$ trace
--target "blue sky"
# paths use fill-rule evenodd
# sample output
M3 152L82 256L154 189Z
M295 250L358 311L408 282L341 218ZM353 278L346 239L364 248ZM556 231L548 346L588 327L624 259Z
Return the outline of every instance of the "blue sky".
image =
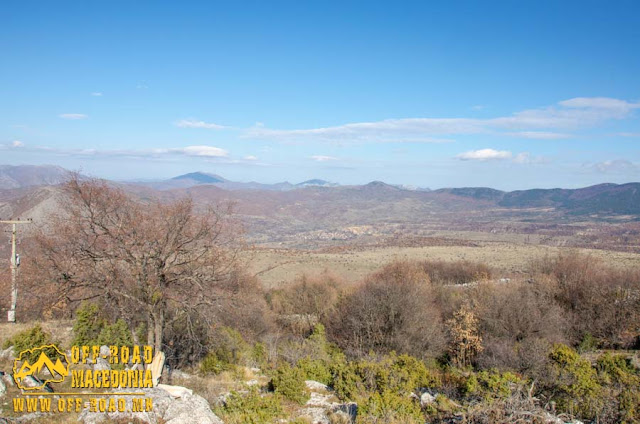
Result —
M640 182L640 3L633 1L537 1L348 2L194 2L72 2L30 1L3 3L0 31L0 164L54 164L109 179L159 179L199 170L239 181L279 182L321 178L349 185L375 180L426 187L489 186L506 190L539 187L577 187L606 182Z

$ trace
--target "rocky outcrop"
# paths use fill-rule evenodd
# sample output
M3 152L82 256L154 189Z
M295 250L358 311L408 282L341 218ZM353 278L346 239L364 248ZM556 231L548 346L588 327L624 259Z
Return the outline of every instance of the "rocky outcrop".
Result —
M313 424L329 424L336 421L336 416L342 416L345 418L340 421L354 422L357 412L357 405L354 403L344 403L336 402L337 398L335 397L331 388L319 382L309 380L304 383L310 391L310 398L305 405L305 407L298 412L297 416L308 418Z
M145 397L152 399L153 409L147 412L91 412L86 408L79 416L77 420L85 424L96 424L111 420L125 420L136 419L149 424L224 424L212 411L207 401L199 395L191 394L189 389L176 386L162 386L151 389L144 389ZM132 407L131 397L127 395L126 404L126 411L131 411ZM118 396L116 391L113 396Z

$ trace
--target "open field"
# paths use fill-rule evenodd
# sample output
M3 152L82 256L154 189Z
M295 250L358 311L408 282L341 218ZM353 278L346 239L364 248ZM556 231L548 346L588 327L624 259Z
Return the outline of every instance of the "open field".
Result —
M385 264L396 259L405 260L438 260L449 261L464 260L482 262L498 270L502 277L514 277L525 272L530 262L548 255L555 255L563 251L577 251L602 260L609 265L622 267L633 266L640 266L640 254L592 249L576 249L560 247L519 243L478 241L483 238L476 234L476 246L434 246L412 247L346 247L336 253L290 249L258 248L248 254L250 271L258 276L266 289L291 283L297 277L305 273L311 275L322 273L326 271L343 279L347 284L353 284L368 274L378 269Z

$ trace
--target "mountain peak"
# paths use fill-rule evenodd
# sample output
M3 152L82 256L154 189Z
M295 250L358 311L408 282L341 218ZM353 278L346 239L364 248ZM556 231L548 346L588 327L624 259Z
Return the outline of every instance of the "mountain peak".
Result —
M172 180L191 180L200 184L208 184L221 183L227 180L218 175L209 173L201 172L194 172L185 174L172 178Z

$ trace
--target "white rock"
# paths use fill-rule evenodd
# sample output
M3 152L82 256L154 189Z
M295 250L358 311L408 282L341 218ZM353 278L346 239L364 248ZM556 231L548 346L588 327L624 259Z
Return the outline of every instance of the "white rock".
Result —
M105 345L102 345L100 348L100 356L105 357L110 357L111 355L111 353L109 347Z
M310 398L305 404L311 406L315 406L328 407L334 405L330 400L333 396L330 394L323 394L312 392Z
M310 380L305 381L305 383L309 390L326 391L330 391L331 389L326 385L322 383L316 381Z
M93 369L94 371L103 370L110 370L111 368L109 362L105 359L101 357L98 357L95 364L93 364Z
M434 396L428 392L424 392L420 397L420 404L422 408L426 407L428 405L432 404L436 400L435 396Z
M3 381L4 380L0 379L0 396L3 396L6 392L6 386Z
M0 359L4 359L11 360L15 359L15 351L13 346L10 346L10 347L4 350L0 350Z
M259 381L256 379L251 379L253 380L246 381L245 384L249 386L254 386L259 384Z
M192 395L193 391L192 390L185 387L179 386L168 385L162 384L158 384L157 388L164 390L169 393L172 397L177 398L183 397L187 395Z
M303 417L309 418L313 424L330 424L330 420L327 415L328 411L324 408L320 407L308 407L310 408L305 408L300 411L300 416Z

